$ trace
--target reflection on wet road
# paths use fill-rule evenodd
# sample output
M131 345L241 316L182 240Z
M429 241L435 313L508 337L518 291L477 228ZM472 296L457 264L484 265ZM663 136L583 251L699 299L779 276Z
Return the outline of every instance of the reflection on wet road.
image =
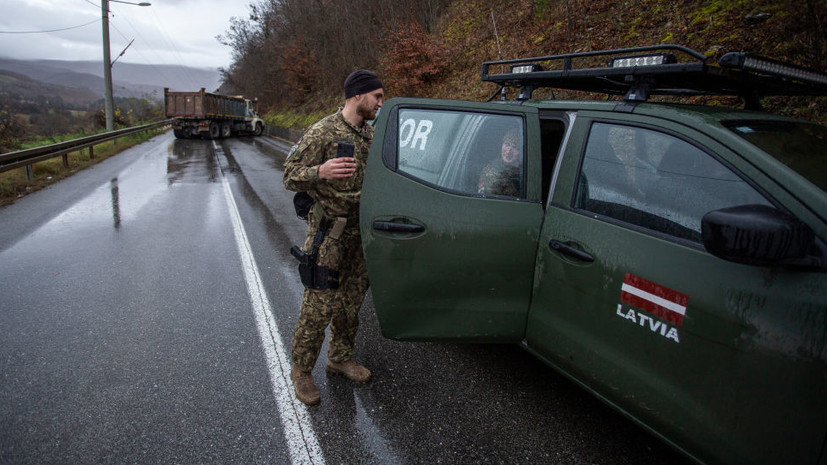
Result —
M308 416L307 408L292 395L290 376L291 364L289 354L282 341L281 332L273 315L274 311L266 291L257 262L254 255L232 192L226 178L221 177L225 193L225 198L232 223L235 240L241 260L243 273L255 318L257 328L269 370L269 375L290 457L291 463L305 463L324 464L324 459L312 423ZM223 147L216 146L217 155L223 155Z
M204 147L209 148L207 143L201 143L195 146L191 140L176 140L173 143L167 159L167 177L169 185L173 185L177 183L198 182L219 182L221 173L217 158L208 153L204 153Z
M268 334L288 348L303 291L288 248L303 241L305 224L292 213L292 193L283 190L281 167L286 146L263 139L175 140L167 133L0 211L0 357L0 463L288 463L293 460L290 427L281 416L284 386L271 379L279 354L260 339ZM373 370L373 380L364 386L324 373L326 346L313 374L322 393L322 404L306 410L322 454L306 460L316 463L414 464L425 463L682 463L674 452L518 348L509 346L401 343L382 339L369 296L363 309L355 357ZM262 322L279 330L257 331ZM256 304L271 314L256 314ZM247 276L254 267L257 280ZM259 304L250 296L260 292Z
M208 142L178 147L169 136L163 136L92 168L103 176L74 179L19 202L12 214L19 233L0 254L0 325L5 331L0 343L0 412L5 421L0 446L0 463L99 463L103 462L182 463L216 462L281 463L289 461L258 338L229 219L218 163ZM48 221L32 220L30 230L21 227L30 221L19 209L35 213L48 204L60 206ZM87 196L61 204L61 190L73 188L87 191Z

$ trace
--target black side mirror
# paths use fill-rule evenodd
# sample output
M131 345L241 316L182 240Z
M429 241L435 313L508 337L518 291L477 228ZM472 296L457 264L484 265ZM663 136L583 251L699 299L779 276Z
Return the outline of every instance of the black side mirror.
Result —
M759 266L778 266L815 271L827 271L824 243L816 237L812 229L790 214L766 205L743 205L708 212L702 219L702 235L703 243L707 251L720 258L737 263Z

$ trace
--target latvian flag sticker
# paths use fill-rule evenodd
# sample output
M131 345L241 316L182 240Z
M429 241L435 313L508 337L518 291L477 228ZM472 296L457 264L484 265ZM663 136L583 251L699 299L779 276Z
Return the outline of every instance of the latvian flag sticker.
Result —
M666 287L644 279L627 272L621 290L621 301L681 327L685 315L689 296Z

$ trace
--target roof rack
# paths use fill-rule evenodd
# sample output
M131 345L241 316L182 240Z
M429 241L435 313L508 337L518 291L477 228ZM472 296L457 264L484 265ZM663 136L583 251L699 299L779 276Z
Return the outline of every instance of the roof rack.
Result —
M696 51L682 46L669 44L652 46L617 49L508 60L484 62L482 66L482 80L499 84L504 95L504 87L519 87L518 100L529 100L534 89L544 87L622 95L629 102L644 102L652 95L690 96L695 95L725 95L742 97L748 108L760 109L760 97L776 95L827 96L827 74L797 66L741 52L731 52L722 56L717 66L707 64L707 57ZM606 67L573 68L573 60L601 56L609 60ZM489 70L498 65L502 68L501 74L491 74Z

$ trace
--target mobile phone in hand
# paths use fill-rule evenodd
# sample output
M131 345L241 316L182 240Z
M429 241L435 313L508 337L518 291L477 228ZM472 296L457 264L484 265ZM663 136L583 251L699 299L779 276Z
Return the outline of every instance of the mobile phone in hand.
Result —
M344 141L339 141L338 144L337 154L337 158L344 157L354 157L354 144L350 142Z

